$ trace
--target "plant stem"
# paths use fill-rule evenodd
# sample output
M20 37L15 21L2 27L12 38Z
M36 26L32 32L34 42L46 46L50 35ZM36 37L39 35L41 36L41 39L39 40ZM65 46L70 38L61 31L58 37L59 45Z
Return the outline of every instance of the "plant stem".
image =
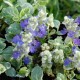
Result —
M29 79L31 80L31 77L29 75Z

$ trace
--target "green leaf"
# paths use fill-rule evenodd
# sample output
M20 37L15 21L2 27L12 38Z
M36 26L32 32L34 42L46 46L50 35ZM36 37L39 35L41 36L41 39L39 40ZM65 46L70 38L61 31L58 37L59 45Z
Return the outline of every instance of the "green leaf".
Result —
M71 74L68 74L68 78L71 80L75 77L75 75L74 71L71 71Z
M8 8L3 8L2 12L3 16L7 18L11 18L15 21L19 21L19 13L17 8L15 7L6 7Z
M26 8L26 6L29 10L30 14L33 14L34 12L34 8L30 3L26 3L23 8Z
M34 10L33 6L25 0L17 0L18 5L23 9L26 8L29 10L30 14L33 14ZM26 14L26 13L25 12L25 14Z
M54 29L52 29L49 34L49 36L50 36L56 33L56 30Z
M18 74L22 76L26 76L27 78L28 74L29 76L30 70L26 68L28 67L22 67L19 71L19 73Z
M6 70L6 69L1 63L0 65L0 74L5 72Z
M5 72L7 76L14 77L16 77L16 72L14 68L11 68L9 69Z
M2 53L4 48L6 47L6 44L4 42L5 40L1 38L0 39L0 53Z
M3 56L1 54L0 56L0 62L4 61L3 60Z
M31 74L31 79L34 80L42 80L43 75L43 71L41 67L37 66L33 68Z
M20 19L25 19L29 17L30 15L30 13L29 8L25 8L21 10L20 15Z
M0 53L4 52L2 51L4 50L0 49Z
M55 26L58 30L59 29L60 23L58 20L54 20L54 28Z
M28 2L25 0L17 0L18 6L19 4L22 8L25 4L26 3Z
M6 45L5 43L1 42L0 43L0 49L4 49Z
M8 61L9 61L12 55L13 51L13 47L11 46L9 46L5 49L4 50L2 54L4 59Z
M57 74L57 79L55 80L67 80L66 76L64 74L60 73Z
M12 42L11 41L14 36L15 35L7 33L6 35L5 33L5 37L8 42Z
M20 69L20 68L22 65L22 60L21 59L17 60L15 59L11 59L11 65L13 65L16 69Z
M80 75L78 74L76 74L76 78L79 80L80 80Z
M9 0L4 0L2 1L10 6L13 6L12 2Z
M11 24L7 30L6 32L9 34L11 34L15 35L20 33L21 32L21 28L19 24L15 22L16 23Z
M41 5L45 5L50 1L48 0L37 0L40 6Z
M4 65L6 69L10 69L11 68L11 64L8 62L2 62L3 66Z
M9 25L15 22L10 18L5 18L4 21L5 22Z
M5 39L1 38L0 37L0 42L5 42Z
M59 15L59 0L53 0L53 3L51 0L52 5L50 6L54 6L53 7L51 11L53 11L53 12L55 19L57 19Z

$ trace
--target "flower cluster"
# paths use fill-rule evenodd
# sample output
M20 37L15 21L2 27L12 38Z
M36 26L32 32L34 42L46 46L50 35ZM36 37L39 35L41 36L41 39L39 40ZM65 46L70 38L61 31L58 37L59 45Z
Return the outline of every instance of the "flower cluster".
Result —
M64 32L66 29L67 37L65 39L65 44L69 46L70 44L71 48L70 46L71 49L70 54L69 56L65 56L67 57L64 61L64 67L67 67L64 69L71 69L76 68L79 72L79 64L80 62L79 57L80 49L79 51L80 42L80 38L79 40L80 35L79 37L80 31L79 26L80 28L79 24L80 26L80 17L78 17L75 19L74 19L70 17L66 17L68 16L64 17L64 19L63 24L67 27L62 31ZM64 35L65 34L63 34L63 35ZM66 53L67 55L67 52Z
M45 72L49 75L50 75L54 74L52 73L52 69L51 69L54 64L57 66L58 63L60 67L62 65L63 65L63 69L68 70L74 69L74 68L78 70L79 72L80 70L80 55L80 51L78 46L80 46L80 41L79 37L80 31L79 24L80 26L80 17L79 17L75 19L73 19L73 18L69 16L65 16L64 19L65 20L61 23L66 27L61 30L60 29L60 34L61 36L58 36L57 34L57 38L54 39L53 37L53 40L49 34L51 30L50 29L50 28L53 29L55 28L54 19L53 21L53 17L52 13L48 18L47 16L46 9L44 8L40 8L37 16L32 16L24 20L21 20L20 25L22 30L20 34L15 35L12 40L12 42L15 46L12 57L15 59L17 59L22 58L25 65L27 65L31 62L33 61L32 56L36 55L37 57L41 57L42 67ZM62 36L64 35L65 35L65 39L63 41ZM52 35L54 35L53 33Z
M26 61L27 63L27 59L29 64L29 62L28 57L30 56L29 53L31 54L35 54L40 47L41 44L40 39L44 39L43 38L45 39L47 35L49 26L54 27L53 19L53 15L51 15L48 17L47 18L46 8L44 7L45 8L40 8L37 16L32 16L24 20L21 20L20 25L22 30L20 34L15 35L12 40L12 44L13 42L15 46L16 46L14 50L12 58L13 57L15 59L17 59L23 56L24 54L24 57L23 62L27 64ZM26 59L24 58L27 57Z
M50 75L56 77L56 80L73 80L76 76L76 72L80 74L80 17L78 17L75 19L74 19L70 16L65 16L63 21L60 24L60 21L54 19L53 14L51 14L49 15L46 11L46 7L38 4L37 7L39 8L37 9L35 4L38 2L41 3L45 2L42 0L34 0L35 3L32 5L28 4L30 3L25 3L26 0L23 1L24 3L24 5L20 6L22 1L21 0L18 0L18 5L16 6L20 9L18 9L14 7L14 11L13 12L13 7L8 7L8 10L12 11L12 14L11 14L8 13L10 12L6 11L8 15L6 16L9 17L11 15L12 18L9 20L14 20L10 23L12 23L9 28L6 29L6 34L5 36L6 40L1 38L0 39L0 46L1 44L0 51L0 66L1 66L0 70L0 74L4 72L8 75L12 77L27 77L31 72L31 79L34 80L41 78L38 80L42 80L43 74L43 72L48 74L49 77ZM35 14L33 12L33 6L34 8L39 11ZM14 12L15 11L16 11L17 16L13 16ZM17 15L18 17L18 11L20 11L19 18L18 20ZM11 46L7 46L6 43L9 43L10 45ZM27 8L29 5L30 9ZM22 6L24 8L21 10ZM28 12L28 14L24 13L27 12ZM7 1L3 1L7 3ZM32 14L29 15L29 12L30 13ZM9 5L10 3L10 2L8 3ZM6 9L2 10L5 11L5 10ZM14 73L14 74L12 73L13 71ZM36 74L36 79L35 77ZM14 23L12 22L14 21ZM11 71L11 75L10 73Z

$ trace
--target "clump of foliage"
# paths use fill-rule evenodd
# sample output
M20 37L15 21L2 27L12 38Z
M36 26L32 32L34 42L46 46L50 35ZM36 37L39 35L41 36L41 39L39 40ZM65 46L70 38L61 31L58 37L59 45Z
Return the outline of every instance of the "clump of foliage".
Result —
M48 76L56 77L54 78L57 80L65 80L80 79L80 76L75 72L76 70L79 74L80 72L80 47L79 49L80 43L80 35L79 37L80 31L80 17L75 18L77 13L77 17L79 14L79 4L78 0L74 1L69 0L69 4L67 0L52 0L53 1L48 0L36 0L32 1L24 0L1 0L0 3L1 4L0 9L0 74L4 73L8 76L13 77L23 77L21 78L27 77L29 76L31 80L43 80L43 76L45 72ZM73 9L71 7L75 8L74 7L74 5L78 6L78 8L77 8ZM76 13L75 15L75 11L77 11ZM73 3L77 2L76 3L76 4Z

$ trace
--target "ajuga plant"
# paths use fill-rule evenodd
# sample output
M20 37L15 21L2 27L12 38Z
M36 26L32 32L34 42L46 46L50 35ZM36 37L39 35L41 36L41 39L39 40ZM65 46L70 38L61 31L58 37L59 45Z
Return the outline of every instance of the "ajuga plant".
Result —
M0 74L5 73L7 76L12 77L19 77L20 80L20 78L29 77L30 79L31 80L43 80L44 73L45 74L49 75L47 76L51 76L57 80L79 80L80 78L80 48L79 50L80 42L80 17L78 17L75 19L74 19L70 16L65 16L63 21L61 22L55 19L54 20L53 14L49 14L47 13L47 9L45 5L48 3L48 0L45 1L41 0L35 0L32 2L30 3L26 1L28 0L3 0L2 4L5 4L5 6L2 6L0 15L0 19L4 19L3 20L7 25L5 29L6 32L5 32L3 37L0 38ZM1 30L3 29L5 28L1 28Z

